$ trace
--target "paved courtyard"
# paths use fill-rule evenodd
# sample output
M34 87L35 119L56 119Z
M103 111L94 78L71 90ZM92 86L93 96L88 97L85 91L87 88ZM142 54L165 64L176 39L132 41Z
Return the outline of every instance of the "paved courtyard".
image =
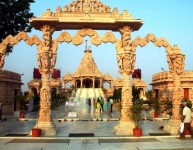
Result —
M188 136L184 140L178 139L179 135L159 136L150 136L150 133L160 133L162 134L166 132L158 128L165 125L169 121L162 118L158 118L158 120L144 120L142 125L143 131L143 136L138 138L131 136L116 136L113 130L115 125L117 125L120 113L114 107L112 114L103 113L99 114L95 113L95 108L89 107L85 104L81 104L80 107L65 107L65 105L60 106L57 110L53 110L52 115L53 121L57 128L58 133L57 133L56 137L38 137L38 138L29 136L30 131L35 124L37 120L37 112L28 112L25 119L18 121L19 116L17 111L14 116L6 117L7 120L0 122L0 150L11 150L15 149L24 150L55 150L53 149L62 150L100 150L98 149L105 150L160 150L164 149L183 150L193 150L193 140ZM94 137L69 137L69 133L90 133L94 134ZM68 118L68 112L76 112L78 115L74 118ZM8 134L11 136L4 136ZM14 136L9 134L15 134Z

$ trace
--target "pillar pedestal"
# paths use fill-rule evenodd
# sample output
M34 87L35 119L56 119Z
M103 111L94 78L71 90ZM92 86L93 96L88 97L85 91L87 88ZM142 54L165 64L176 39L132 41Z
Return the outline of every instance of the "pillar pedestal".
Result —
M52 121L48 122L37 122L35 126L34 127L34 128L38 128L41 129L41 136L55 136L57 132L57 128ZM32 135L32 131L31 130L30 135Z
M179 120L174 120L170 119L166 125L165 125L163 130L171 134L178 134L178 130L180 126L181 121Z
M114 127L114 131L116 135L133 135L133 128L135 128L134 123L130 121L119 121L119 123Z

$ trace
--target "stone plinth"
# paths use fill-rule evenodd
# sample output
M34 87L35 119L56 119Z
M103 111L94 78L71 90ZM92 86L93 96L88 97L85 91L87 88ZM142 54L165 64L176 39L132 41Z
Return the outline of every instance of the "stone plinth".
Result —
M180 124L181 121L179 120L169 120L168 122L164 127L164 131L165 131L172 134L178 134L178 131Z
M37 122L34 128L38 128L41 129L41 136L55 136L57 133L57 128L52 121L48 122ZM31 130L30 135L32 135L32 131Z
M133 128L135 128L134 123L130 121L119 121L119 123L114 127L114 131L116 134L117 135L133 135Z

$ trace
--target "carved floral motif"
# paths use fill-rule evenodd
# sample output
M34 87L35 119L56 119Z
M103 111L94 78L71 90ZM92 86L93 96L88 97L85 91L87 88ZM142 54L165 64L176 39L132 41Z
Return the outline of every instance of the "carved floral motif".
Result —
M175 74L180 75L184 72L185 60L185 55L181 54L169 54L171 55L167 55L167 59L169 66L169 67L171 74Z
M119 28L119 30L122 36L121 39L122 39L121 41L117 40L116 42L117 58L118 66L120 70L119 71L121 74L125 73L127 74L131 74L133 71L135 66L136 60L136 55L135 55L133 50L132 49L130 41L130 34L132 31L132 29L128 26L123 26L125 27Z

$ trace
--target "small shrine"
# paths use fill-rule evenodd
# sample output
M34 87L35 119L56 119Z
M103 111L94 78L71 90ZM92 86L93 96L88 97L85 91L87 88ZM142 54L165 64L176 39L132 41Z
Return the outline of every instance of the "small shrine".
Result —
M77 88L100 88L102 87L104 82L106 82L110 84L110 87L114 86L113 85L113 78L107 73L104 75L100 72L96 64L92 55L92 50L90 50L87 46L87 40L86 42L86 47L84 51L84 55L77 70L72 75L68 72L62 79L63 85L64 83L64 88L66 88L66 83L71 82L74 87Z

